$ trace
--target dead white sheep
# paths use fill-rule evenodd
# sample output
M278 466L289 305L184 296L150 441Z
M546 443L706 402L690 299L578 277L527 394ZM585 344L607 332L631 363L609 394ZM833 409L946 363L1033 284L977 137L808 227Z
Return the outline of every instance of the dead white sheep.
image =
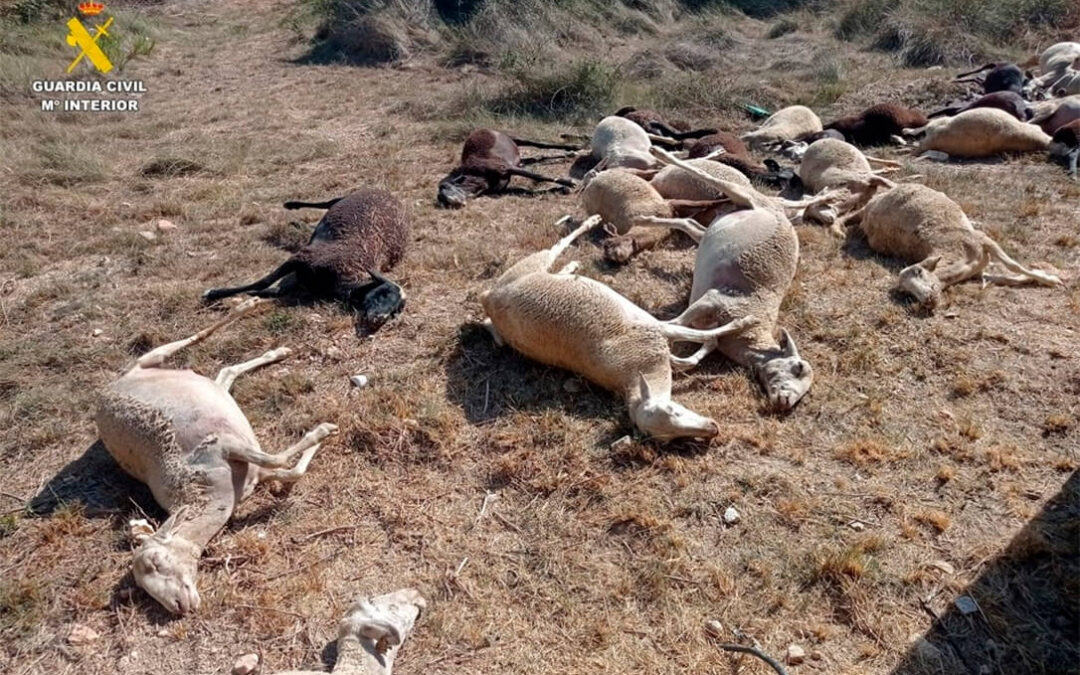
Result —
M952 156L971 158L981 158L1009 152L1047 151L1051 138L1036 125L1021 122L1011 115L1001 110L993 108L978 108L947 118L937 118L921 129L905 130L905 134L913 136L925 134L916 147L917 155L932 150Z
M923 306L929 309L936 307L945 288L981 276L987 284L1020 285L1034 283L1050 286L1061 285L1061 280L1057 276L1023 266L1005 253L1000 246L984 233L975 229L961 207L943 193L920 184L904 184L876 195L863 209L847 215L843 223L858 223L873 250L913 264L900 271L898 282L899 288L912 296ZM1016 275L1011 276L983 275L988 265L995 259Z
M808 107L797 105L781 109L766 119L758 129L742 135L741 139L753 148L763 148L787 141L793 141L823 130L823 126L819 117Z
M673 365L680 369L692 368L714 350L719 350L729 358L752 371L774 407L784 410L792 409L812 385L813 372L809 363L800 357L794 341L787 331L780 329L780 341L774 336L781 304L795 275L799 253L798 238L782 207L743 185L714 176L655 147L652 153L665 162L669 162L719 189L739 210L721 215L706 228L690 219L644 219L648 224L682 230L699 242L689 308L668 324L703 329L751 320L756 322L746 330L717 337L704 343L690 358L672 358Z
M537 252L512 265L481 298L487 326L498 344L506 343L529 358L545 364L570 370L625 398L632 421L642 432L659 440L712 437L720 433L717 423L671 400L671 363L670 340L702 343L745 330L754 324L754 319L737 320L709 331L662 323L623 296L598 281L572 274L573 262L557 274L550 271L556 259L577 238L600 221L594 215L548 250Z

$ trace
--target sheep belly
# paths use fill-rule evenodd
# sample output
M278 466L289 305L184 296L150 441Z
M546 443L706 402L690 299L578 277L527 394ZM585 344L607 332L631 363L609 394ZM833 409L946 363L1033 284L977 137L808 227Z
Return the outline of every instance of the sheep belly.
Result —
M484 308L499 335L516 350L536 361L578 373L606 389L622 394L637 372L651 372L660 364L666 364L669 352L666 340L660 332L653 317L604 285L587 278L536 273L525 276L505 286L493 289L483 300Z

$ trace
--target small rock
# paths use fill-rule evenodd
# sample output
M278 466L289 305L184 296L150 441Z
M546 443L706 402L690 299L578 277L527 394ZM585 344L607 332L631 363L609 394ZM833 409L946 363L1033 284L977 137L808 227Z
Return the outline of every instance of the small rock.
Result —
M148 241L152 242L156 240L158 236L154 232L148 231L141 231L137 234L143 238Z
M563 389L568 393L574 394L582 392L582 387L580 382L575 379L569 379L564 382Z
M632 440L631 436L627 435L618 439L611 444L610 449L616 451L622 450L632 444Z
M723 515L723 519L726 524L731 525L737 524L741 519L741 515L735 507L731 506L726 509Z
M156 221L156 228L160 231L169 231L177 229L177 225L171 221L164 219L160 219Z
M859 521L853 521L848 525L851 529L857 532L863 532L866 528L865 524Z
M238 658L235 662L232 671L232 675L250 675L256 672L259 666L259 655L252 653L248 653Z
M824 657L822 652L818 650L815 650L810 653L810 657L812 660L819 661L823 659Z
M362 374L358 374L350 377L350 381L355 388L361 389L365 388L369 384L369 380L367 376Z
M705 630L707 634L715 638L723 638L723 625L717 620L713 619L706 622L705 625Z
M949 563L945 561L941 560L935 560L928 565L941 571L946 574L951 575L955 573L955 568Z
M167 628L163 628L159 630L156 632L157 637L164 638L169 636L170 634L169 630Z
M83 624L74 624L71 629L68 636L68 642L73 645L81 645L90 643L99 640L101 635L93 629Z
M103 329L97 328L92 331L92 336L97 337L103 334Z
M941 650L923 636L916 634L911 641L912 647L912 651L918 659L925 662L939 661L941 658Z
M805 649L798 645L790 645L787 650L786 657L787 664L796 665L803 663L806 657Z
M324 354L326 357L336 361L341 359L342 353L340 349L334 346L331 346L324 350Z
M955 601L955 605L960 612L965 615L969 615L979 611L979 607L976 601L971 596L958 596Z

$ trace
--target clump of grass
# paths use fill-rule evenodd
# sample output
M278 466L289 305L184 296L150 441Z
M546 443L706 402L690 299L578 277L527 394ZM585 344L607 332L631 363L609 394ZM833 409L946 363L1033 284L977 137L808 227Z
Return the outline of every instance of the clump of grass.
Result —
M774 24L770 28L766 35L767 39L775 39L796 31L800 27L799 23L795 19L788 17L783 17Z
M951 519L944 511L930 509L918 512L914 516L914 520L933 529L938 534L944 533L948 529L951 524Z
M1046 417L1043 424L1043 429L1044 435L1063 435L1073 426L1073 420L1068 414L1056 413Z
M514 72L515 80L504 93L487 102L488 109L495 114L506 115L525 115L547 119L583 118L596 115L613 107L616 91L620 78L617 69L601 61L588 59L564 67L542 71L519 69Z
M1058 30L1080 25L1080 10L1072 0L1001 0L993 3L980 0L852 0L843 12L834 32L839 39L850 40L869 37L874 48L896 52L901 63L912 68L948 63L967 63L988 58L993 49L991 45L1013 46L1027 38L1034 28L1053 27Z
M879 440L871 438L863 438L853 440L838 447L834 454L836 458L858 467L887 462L895 459L897 453Z
M161 157L148 162L141 167L140 172L144 177L163 177L168 178L202 173L207 169L199 162L179 157Z

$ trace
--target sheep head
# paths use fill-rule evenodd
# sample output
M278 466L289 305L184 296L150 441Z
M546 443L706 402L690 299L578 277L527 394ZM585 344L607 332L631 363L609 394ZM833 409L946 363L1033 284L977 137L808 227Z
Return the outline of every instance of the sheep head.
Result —
M186 509L181 508L168 519L155 534L141 538L141 545L135 552L132 563L133 575L137 585L172 613L182 615L198 610L200 599L195 582L198 558L201 552L195 544L175 534L176 525L184 518Z
M631 416L634 423L642 432L660 441L668 441L680 438L710 438L719 434L719 425L713 420L698 414L671 400L669 396L655 395L644 376L639 374L639 400L631 405Z
M793 339L785 329L781 329L780 351L773 354L763 360L755 369L759 381L774 408L778 410L786 411L792 409L804 396L811 386L813 379L813 371L809 362L800 357Z
M920 305L929 310L933 310L940 300L943 288L942 282L934 272L940 260L940 256L934 256L903 269L899 274L898 287L903 291L913 296Z
M458 167L440 181L438 186L437 201L440 206L447 208L461 208L469 198L476 197L491 189L491 183L488 177L481 172L471 171L462 167Z
M369 270L372 281L351 288L347 295L347 303L357 314L357 332L365 336L374 333L403 309L405 305L406 295L401 286L373 271Z

